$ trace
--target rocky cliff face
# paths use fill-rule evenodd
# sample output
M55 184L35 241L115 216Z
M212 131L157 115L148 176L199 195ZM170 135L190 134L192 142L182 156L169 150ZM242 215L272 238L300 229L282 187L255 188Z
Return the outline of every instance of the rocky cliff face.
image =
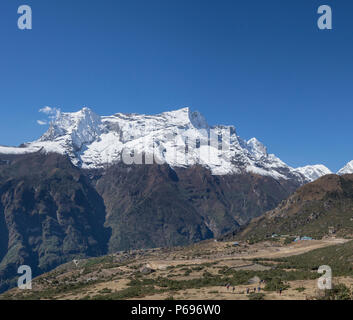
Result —
M0 275L3 288L11 284L7 281L17 274L17 266L25 264L30 265L35 275L48 270L66 261L83 256L92 256L104 254L107 250L107 240L110 234L109 228L104 227L105 217L105 208L102 199L79 169L75 168L67 158L56 154L32 154L8 159L9 164L0 166Z
M181 168L172 169L169 165L133 166L117 165L109 168L96 182L96 189L102 197L106 206L107 224L112 230L112 237L109 244L111 250L124 250L130 248L153 247L185 244L220 235L236 228L270 208L274 208L279 202L293 192L298 185L285 181L279 182L272 178L253 175L214 176L207 170L200 166L185 169Z

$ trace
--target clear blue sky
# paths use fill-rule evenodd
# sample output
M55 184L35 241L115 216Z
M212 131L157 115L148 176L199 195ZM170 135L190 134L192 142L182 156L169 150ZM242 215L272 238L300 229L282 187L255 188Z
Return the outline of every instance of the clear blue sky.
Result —
M247 139L254 136L267 145L270 151L292 166L320 163L327 165L332 170L337 170L353 158L353 22L353 2L344 0L298 0L294 1L274 0L124 0L0 0L0 145L15 145L38 138L46 128L38 125L35 120L43 118L37 111L44 106L59 107L64 111L75 111L85 104L102 116L120 112L156 113L171 109L188 106L203 113L211 124L234 124L240 136ZM33 12L33 31L21 31L17 29L17 7L23 4L31 5ZM333 31L320 31L317 27L317 7L329 3L333 10Z

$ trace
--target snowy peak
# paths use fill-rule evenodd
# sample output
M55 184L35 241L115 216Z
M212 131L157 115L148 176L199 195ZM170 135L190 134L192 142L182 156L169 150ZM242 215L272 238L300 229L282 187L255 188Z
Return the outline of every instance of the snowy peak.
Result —
M206 129L209 127L206 120L202 114L197 111L191 111L190 107L186 107L181 109L162 113L162 114L156 116L160 116L163 118L169 123L181 126L187 126L191 125L198 129Z
M294 169L286 164L273 154L269 154L265 145L255 138L245 141L238 136L234 126L209 126L203 115L187 107L176 110L161 113L156 115L130 114L117 113L111 116L99 116L88 108L72 113L57 112L47 132L38 140L27 144L22 148L0 147L0 153L15 154L37 152L41 150L45 152L54 152L68 155L74 165L87 169L104 168L115 163L124 161L125 152L129 155L145 155L154 162L168 164L172 167L189 167L195 165L200 165L207 168L215 175L237 174L250 172L259 175L272 177L276 179L292 179L301 183L310 182L325 174L331 173L326 167L320 165Z
M312 182L318 179L323 176L330 174L332 174L331 170L326 167L327 166L321 165L308 165L308 166L296 168L295 170L304 176L308 181Z
M49 141L54 141L61 138L63 140L67 143L72 143L72 146L76 149L80 149L85 144L93 142L101 133L101 118L88 108L84 108L76 113L66 113L58 112L55 119L51 122L48 131L38 140L42 142Z
M336 173L339 175L348 174L352 174L353 172L353 160L351 161L345 166Z
M253 155L256 159L260 159L268 156L267 149L262 143L255 138L252 138L246 142L247 148Z

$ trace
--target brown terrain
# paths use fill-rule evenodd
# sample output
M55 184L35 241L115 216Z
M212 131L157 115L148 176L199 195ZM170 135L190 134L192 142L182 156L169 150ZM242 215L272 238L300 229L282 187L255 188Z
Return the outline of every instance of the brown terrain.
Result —
M159 300L169 299L186 300L190 299L201 300L246 300L252 297L245 293L248 287L252 292L260 286L260 294L264 293L263 300L301 300L318 298L322 293L317 286L317 279L297 279L285 282L289 287L280 294L277 290L264 290L267 283L259 283L260 277L256 280L249 278L257 274L261 275L265 272L270 272L279 263L278 258L292 257L333 246L341 246L348 243L349 239L341 239L332 237L321 240L301 241L285 245L280 241L272 241L262 242L250 245L245 242L240 242L237 246L232 242L218 242L214 240L210 240L186 247L128 251L122 252L101 258L95 258L88 260L80 260L77 265L69 263L33 280L33 291L22 291L18 289L13 289L1 296L2 299L57 299L61 300L94 299L138 299ZM219 277L220 273L225 274L239 271L249 272L246 283L231 285L228 289ZM338 276L333 279L334 284L344 284L349 288L353 287L353 276ZM205 278L212 279L209 284L198 286L197 281ZM144 281L149 284L145 286L132 284L132 280ZM168 288L161 284L163 280L172 282ZM191 280L195 280L195 285L189 285ZM294 271L289 269L284 272ZM138 288L142 290L134 292Z

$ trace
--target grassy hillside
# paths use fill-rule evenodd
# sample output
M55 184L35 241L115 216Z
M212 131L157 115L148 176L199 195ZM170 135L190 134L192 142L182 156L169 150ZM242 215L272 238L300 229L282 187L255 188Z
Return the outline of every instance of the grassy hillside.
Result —
M330 266L332 270L334 276L353 276L353 240L344 244L319 249L311 251L301 255L296 256L292 256L287 258L278 259L281 267L290 269L313 270L317 270L319 266L326 265Z
M248 239L252 241L257 241L269 238L274 234L296 236L310 236L318 239L333 232L336 235L342 237L353 237L353 175L338 176L336 175L328 175L314 182L300 188L291 196L286 200L281 202L277 208L268 212L263 216L254 220L245 228L234 236L241 239Z
M208 241L191 246L168 249L156 249L122 252L98 258L82 259L77 265L70 263L61 266L52 271L33 280L33 290L26 291L14 289L0 296L0 299L54 299L115 300L142 298L149 299L279 299L305 299L309 297L313 299L351 299L353 284L352 255L353 241L347 243L325 247L310 252L310 242L303 245L309 252L296 256L287 256L292 246L285 246L268 242L249 245L241 242L240 247L235 248L229 243ZM335 289L326 296L321 295L326 292L318 292L317 279L322 275L317 272L318 267L324 264L330 265L333 271ZM280 248L285 257L272 255ZM299 244L291 250L293 254L303 246ZM255 294L253 289L259 286L261 290ZM262 253L256 258L252 258L253 254ZM284 291L281 296L278 292L279 288ZM225 284L230 284L230 289L226 288ZM261 284L258 280L265 280ZM247 289L252 290L247 294Z

